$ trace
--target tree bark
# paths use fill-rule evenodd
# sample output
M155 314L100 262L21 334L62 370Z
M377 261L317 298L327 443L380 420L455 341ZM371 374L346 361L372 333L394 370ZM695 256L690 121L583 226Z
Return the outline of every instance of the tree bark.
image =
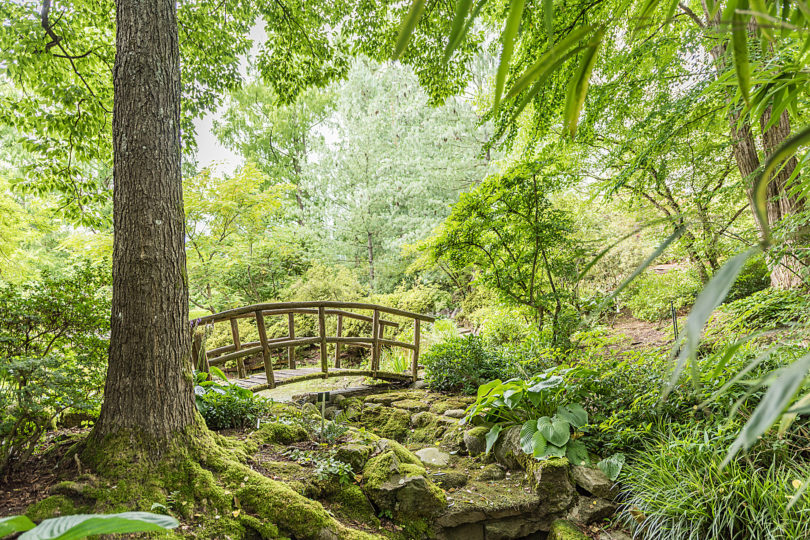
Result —
M375 276L374 263L373 237L371 232L367 232L367 245L368 259L369 269L370 283L373 290L374 287Z
M189 351L188 294L184 245L185 232L181 174L179 53L175 3L169 0L117 0L116 22L117 26L114 78L113 146L114 154L114 237L111 335L105 397L93 435L97 440L105 435L127 431L140 432L158 439L167 437L196 421Z

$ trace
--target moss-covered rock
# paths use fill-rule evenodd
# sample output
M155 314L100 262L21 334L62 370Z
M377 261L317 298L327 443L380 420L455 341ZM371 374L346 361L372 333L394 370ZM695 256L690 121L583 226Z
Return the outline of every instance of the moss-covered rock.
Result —
M483 467L477 475L477 479L484 481L494 481L501 480L505 478L506 472L500 465L492 463L487 465Z
M430 406L429 411L435 414L444 414L446 411L456 409L466 409L474 400L474 398L463 396L455 396L453 397L449 397L436 400Z
M406 399L392 402L391 406L411 412L416 412L427 411L429 404L417 399Z
M260 428L251 434L250 440L260 444L288 444L305 440L309 437L306 431L302 426L275 422L263 423Z
M367 462L363 472L364 491L376 506L382 510L391 512L397 519L405 519L426 518L437 513L446 506L446 500L441 489L428 479L426 470L416 456L395 442L382 439L378 445L378 453Z
M81 512L76 507L71 499L64 495L52 495L29 506L26 510L25 515L34 522L39 522L45 519L59 516L76 514Z
M547 539L550 540L588 540L589 537L584 534L578 527L569 521L560 519L561 520L555 520L552 524Z
M403 391L395 391L367 396L364 401L365 404L379 404L389 406L396 401L411 400L420 400L425 399L428 395L426 392L418 390L407 390Z
M434 444L442 438L448 429L449 424L442 422L438 416L426 411L415 414L411 418L411 424L414 428L408 439L408 442L424 444Z
M337 448L335 456L339 461L349 464L354 472L361 472L371 453L372 450L371 446L353 443L346 443Z
M380 522L375 513L375 509L365 495L360 487L355 485L342 486L328 499L333 503L332 510L341 517L347 520L360 522L376 528L380 526Z
M525 468L528 458L521 448L520 441L520 432L521 426L511 426L501 432L499 437L493 449L493 453L496 461L507 468L512 470Z
M470 456L476 456L482 454L486 451L486 434L489 432L490 428L485 426L478 426L464 432L463 439L464 444L467 451Z
M391 439L402 442L405 441L410 433L410 414L404 410L380 405L375 407L365 406L356 421L370 431L381 437Z
M576 500L576 491L570 476L570 464L566 458L554 458L540 461L530 460L527 464L527 475L545 509L549 512L556 512L568 509Z

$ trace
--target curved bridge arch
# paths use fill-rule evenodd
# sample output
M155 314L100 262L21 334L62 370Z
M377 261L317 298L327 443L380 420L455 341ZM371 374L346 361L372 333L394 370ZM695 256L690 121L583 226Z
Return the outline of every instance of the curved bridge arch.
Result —
M191 320L192 329L226 322L230 324L232 344L206 351L202 334L194 332L192 356L199 370L209 371L210 367L235 362L239 379L236 383L257 391L311 379L339 376L365 376L394 381L416 381L420 347L421 322L434 322L434 317L385 306L358 302L309 301L256 304L242 307ZM410 374L380 371L381 346L404 348L412 352ZM346 369L341 367L341 349L345 345L371 348L370 369ZM320 349L320 368L296 368L295 346L318 345ZM295 314L316 316L318 322L317 335L313 337L295 337ZM343 336L343 322L346 318L371 323L371 336ZM287 315L288 336L268 339L266 318ZM241 343L238 319L254 319L257 326L259 341ZM386 328L398 328L402 325L413 324L413 343L385 338ZM264 380L260 376L248 377L244 359L262 356L264 367ZM275 370L270 350L287 349L287 369ZM337 317L336 335L328 335L326 328L327 317ZM335 345L334 364L330 370L327 348L331 344ZM383 313L393 319L405 319L401 322L382 318ZM356 311L369 311L369 316Z

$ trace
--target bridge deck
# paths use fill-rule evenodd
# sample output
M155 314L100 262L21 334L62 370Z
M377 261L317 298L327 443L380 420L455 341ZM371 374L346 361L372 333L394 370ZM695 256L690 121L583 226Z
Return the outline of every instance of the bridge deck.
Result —
M295 383L313 379L333 377L354 376L367 376L382 380L398 382L410 382L414 380L409 372L401 373L395 373L380 371L375 374L370 370L339 368L330 368L327 374L323 373L320 367L283 369L273 371L276 386ZM265 373L257 373L245 378L232 381L239 386L256 392L270 388Z

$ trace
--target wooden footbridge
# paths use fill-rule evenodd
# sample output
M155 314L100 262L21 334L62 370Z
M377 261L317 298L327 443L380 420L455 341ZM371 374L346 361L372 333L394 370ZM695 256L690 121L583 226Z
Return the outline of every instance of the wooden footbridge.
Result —
M238 376L236 383L255 392L281 385L319 378L350 376L366 376L389 381L416 381L420 348L420 322L434 322L430 316L378 305L354 302L311 301L256 304L226 311L191 320L192 329L197 330L218 324L230 323L232 344L209 350L205 347L204 332L194 331L192 354L197 369L208 372L211 366L225 366L231 362L235 363ZM398 373L382 371L380 365L382 347L397 347L412 351L410 372ZM341 367L341 348L358 347L370 348L371 352L368 369L348 369ZM320 367L296 368L295 347L318 345L320 352ZM295 314L317 317L317 336L295 337ZM268 339L266 317L287 316L287 336ZM260 340L246 343L240 342L239 319L254 319ZM344 336L344 322L347 318L370 324L370 336ZM413 324L413 342L398 341L385 335L387 329L399 329L408 324ZM258 357L263 359L264 373L251 375L247 371L245 360ZM286 365L279 369L274 368L271 350L287 349ZM327 335L327 319L336 317L336 335ZM329 366L328 347L334 343L333 366Z

